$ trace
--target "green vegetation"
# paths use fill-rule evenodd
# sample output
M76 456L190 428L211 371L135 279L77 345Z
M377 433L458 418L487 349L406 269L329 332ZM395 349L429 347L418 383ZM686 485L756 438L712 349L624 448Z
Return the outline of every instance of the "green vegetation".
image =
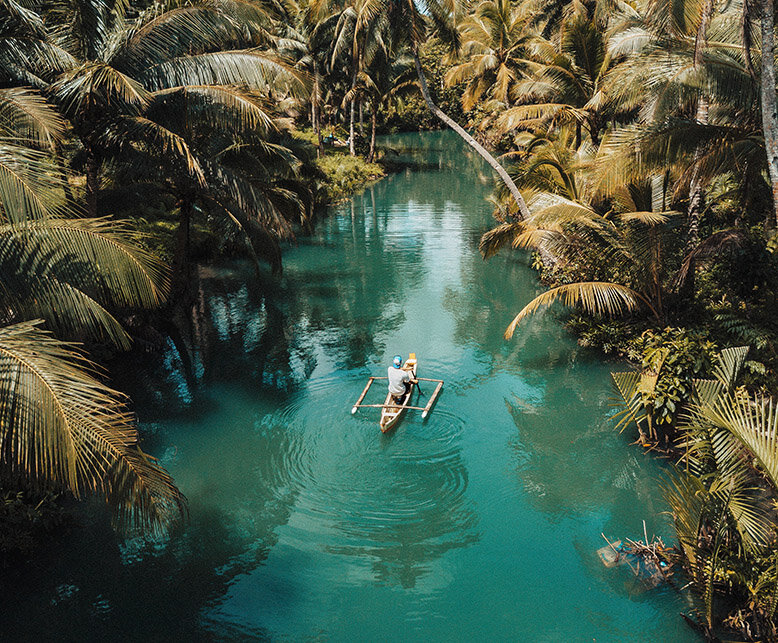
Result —
M497 226L482 236L481 249L486 258L506 248L530 250L548 290L523 306L505 331L508 340L534 312L557 301L583 310L569 322L583 343L633 360L639 371L613 375L625 412L621 426L636 429L643 446L670 454L680 467L665 486L681 544L680 559L700 600L693 619L709 638L728 630L747 640L778 637L774 618L778 581L775 564L777 525L772 507L778 495L768 464L757 452L776 455L774 442L761 443L772 431L772 411L767 412L778 390L775 323L776 283L775 231L778 209L775 100L772 3L739 8L725 3L651 0L625 4L484 0L475 4L460 23L461 56L447 61L446 83L463 87L462 106L482 139L498 147L512 180L497 191Z
M142 450L123 396L106 387L75 342L101 343L123 350L131 341L121 319L129 312L191 303L192 261L238 251L279 271L283 245L314 224L317 204L345 196L383 175L375 138L378 130L445 123L483 157L501 179L495 199L498 224L480 240L485 258L507 248L531 250L549 290L524 305L506 329L508 339L532 313L559 300L584 311L570 323L583 342L633 359L640 371L613 375L626 411L624 425L636 428L642 444L673 455L680 466L665 485L681 544L679 554L699 602L695 621L709 638L728 628L744 639L778 638L774 616L778 592L775 417L772 398L778 393L778 331L774 314L778 293L778 120L772 4L639 0L630 3L485 0L461 7L430 0L358 0L346 2L237 3L221 1L157 4L95 0L6 2L0 4L0 304L0 480L11 510L28 494L95 493L106 499L118 528L161 533L186 515L186 502L166 472ZM481 141L504 152L498 162ZM467 117L476 138L456 121Z
M327 178L324 188L329 200L336 201L352 194L367 184L384 176L385 172L380 164L370 163L359 157L354 157L341 153L329 153L316 160L316 165L324 174Z

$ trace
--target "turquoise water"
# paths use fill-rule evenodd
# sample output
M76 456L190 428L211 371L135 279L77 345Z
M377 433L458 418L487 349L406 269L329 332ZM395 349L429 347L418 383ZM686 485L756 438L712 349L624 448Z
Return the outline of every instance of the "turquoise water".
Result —
M6 639L53 637L72 640L445 640L600 641L695 640L677 614L687 606L671 588L644 591L624 568L604 569L595 554L608 538L642 537L643 529L670 537L657 488L661 467L613 429L609 371L623 367L577 346L552 313L532 319L507 343L501 334L515 312L540 290L525 257L507 254L484 263L477 251L478 238L490 225L491 174L448 132L390 138L387 142L407 168L335 208L311 238L301 238L287 253L281 280L259 279L250 266L237 264L205 269L189 335L197 350L185 351L171 341L163 358L136 356L117 366L116 384L131 395L147 438L144 447L161 458L191 502L188 527L162 543L117 540L96 510L27 566L6 575L1 631ZM418 354L420 376L445 379L444 391L428 420L410 412L391 434L381 435L375 408L349 414L369 375L383 375L392 354ZM377 385L366 402L380 403L385 392Z

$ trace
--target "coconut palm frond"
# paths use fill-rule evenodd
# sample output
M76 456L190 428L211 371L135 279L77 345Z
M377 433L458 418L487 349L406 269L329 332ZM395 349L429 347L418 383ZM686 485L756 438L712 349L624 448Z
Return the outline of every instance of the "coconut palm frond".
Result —
M479 243L479 250L485 260L497 254L500 249L510 244L518 233L523 230L523 224L520 222L507 222L499 225L483 234Z
M51 329L67 337L81 338L87 336L93 340L106 342L126 351L131 347L130 338L117 319L102 305L83 290L67 282L49 276L43 281L38 281L27 293L15 295L3 292L5 303L12 308L15 319L44 319Z
M260 90L271 88L277 91L283 91L297 98L303 98L309 95L306 77L285 61L263 50L246 49L234 51L223 51L184 56L154 64L139 72L139 77L153 92L175 86L193 85L197 86L210 85L238 85Z
M217 129L250 134L258 132L265 136L269 133L277 131L278 127L273 117L256 97L247 91L234 87L207 85L209 86L190 86L178 87L161 90L153 94L149 108L152 113L159 102L164 108L169 108L168 100L172 97L181 98L185 104L190 116L195 116L199 122L205 123Z
M42 263L48 275L97 295L108 304L124 307L155 307L165 299L168 286L166 270L158 259L138 246L140 236L123 225L109 219L47 219L18 224L0 226L0 258L5 265L5 274L10 274L9 261L17 261L17 266L30 265L32 261Z
M706 419L716 426L725 429L738 439L740 443L748 449L761 466L775 488L778 488L778 413L773 400L755 395L752 399L730 395L721 397L714 406L702 409L701 412Z
M629 212L618 214L620 220L626 223L638 223L650 226L655 226L662 225L668 222L670 216L678 214L677 212L672 212L668 211L660 212L645 211L643 212Z
M40 329L37 322L25 322L0 329L0 451L3 455L2 466L11 471L26 475L30 480L63 486L78 496L94 491L113 502L115 514L121 524L161 529L168 527L185 513L185 500L168 475L141 453L138 447L138 436L121 395L108 388L90 374L91 365L69 346Z
M18 144L23 141L33 144L50 144L53 139L59 139L63 136L64 122L60 114L52 108L41 94L33 90L25 88L6 88L0 90L0 137L14 139Z
M125 109L131 113L135 113L147 104L149 97L149 92L139 81L104 63L96 62L87 62L70 72L53 86L53 90L66 114L73 116L85 109L97 106L105 109L109 106L123 105Z
M641 430L641 424L645 416L645 410L639 395L638 396L640 386L641 374L636 372L625 372L621 373L610 373L615 387L620 397L620 404L623 408L615 417L621 416L615 427L619 430L622 431L632 422L639 431Z
M565 305L582 307L587 313L598 315L618 315L637 310L646 301L641 295L632 289L619 284L603 282L580 282L556 287L538 296L525 306L513 320L506 330L504 335L506 339L510 339L519 323L528 316L540 308L547 306L560 299Z
M7 221L19 222L28 220L48 218L62 212L65 206L65 194L62 188L66 178L56 169L48 155L25 146L0 141L0 216L4 215Z
M698 265L702 261L708 261L731 252L741 246L745 239L744 233L740 230L733 228L717 232L711 235L699 244L690 252L686 256L677 274L675 281L675 286L682 286L686 281L693 266Z
M141 116L122 116L116 118L101 135L98 140L106 145L115 147L120 150L134 142L139 141L149 145L152 151L162 156L174 154L182 160L187 171L194 180L202 186L206 187L206 180L201 162L192 151L186 137L179 134L148 118Z
M111 511L113 526L122 533L131 534L141 533L159 536L169 532L172 527L188 517L187 501L168 472L161 467L156 459L145 453L137 446L127 446L107 471L105 495L107 503Z

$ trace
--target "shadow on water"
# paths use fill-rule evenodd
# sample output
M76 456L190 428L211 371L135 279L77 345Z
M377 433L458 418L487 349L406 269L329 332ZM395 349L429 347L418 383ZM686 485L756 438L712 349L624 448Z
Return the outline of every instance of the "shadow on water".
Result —
M0 580L5 599L3 639L34 638L160 640L244 639L549 640L661 640L668 632L655 614L676 613L651 596L636 598L591 562L602 531L634 536L643 515L660 511L649 464L628 451L608 423L607 369L576 348L552 317L525 325L510 344L501 335L518 308L539 290L524 258L483 261L475 250L478 237L489 225L491 178L449 134L392 137L390 142L410 165L335 208L312 235L288 250L282 278L259 278L248 263L200 267L195 305L161 356L131 356L112 367L117 387L129 393L140 417L147 450L161 459L191 502L191 523L164 543L119 542L100 513L84 517L84 525L53 541L38 559ZM427 421L409 413L391 434L380 435L377 408L349 415L368 374L382 374L391 354L418 350L425 376L445 378L444 394Z

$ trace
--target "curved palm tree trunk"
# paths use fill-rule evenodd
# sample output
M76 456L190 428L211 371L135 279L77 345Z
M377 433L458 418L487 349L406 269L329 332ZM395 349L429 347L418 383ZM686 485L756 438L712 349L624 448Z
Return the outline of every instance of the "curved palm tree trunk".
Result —
M761 99L763 131L773 198L773 204L776 225L778 225L778 105L776 100L775 55L774 32L774 0L761 0L761 30L762 44L761 67Z
M452 129L490 165L498 174L512 195L518 207L521 220L529 217L530 213L526 204L518 189L506 171L495 158L457 123L441 110L434 102L431 97L418 54L418 51L414 48L413 55L423 97L428 108L436 117Z

